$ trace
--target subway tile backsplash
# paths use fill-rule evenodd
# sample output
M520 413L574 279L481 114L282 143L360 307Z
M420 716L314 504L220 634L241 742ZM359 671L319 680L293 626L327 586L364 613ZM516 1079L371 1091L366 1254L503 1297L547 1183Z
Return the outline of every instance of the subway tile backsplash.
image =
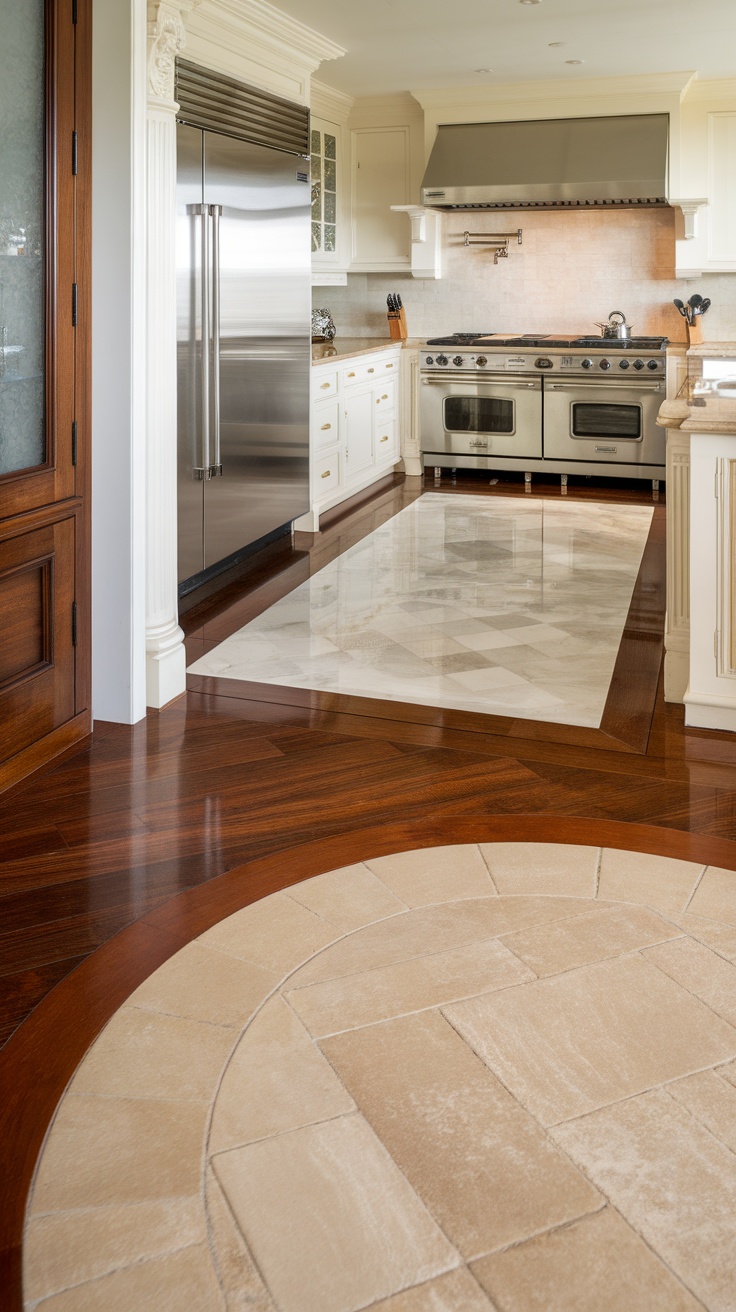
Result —
M409 274L350 274L346 287L314 287L314 305L329 305L340 337L386 336L386 294L398 290L404 303L410 336L423 338L451 331L596 333L595 323L606 319L612 310L622 310L636 334L666 335L673 341L686 341L685 323L673 305L674 296L686 301L696 289L713 304L701 321L705 340L736 340L736 274L710 274L688 282L675 279L675 212L671 209L567 211L452 212L446 216L442 280L415 279ZM492 253L484 246L463 247L464 230L487 233L513 231L523 228L523 245L510 241L508 258L494 265Z

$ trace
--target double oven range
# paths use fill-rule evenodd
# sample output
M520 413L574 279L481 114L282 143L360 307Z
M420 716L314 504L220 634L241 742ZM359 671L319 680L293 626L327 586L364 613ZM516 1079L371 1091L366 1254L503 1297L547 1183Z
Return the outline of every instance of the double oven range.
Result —
M427 341L420 351L420 419L424 465L440 476L443 468L505 469L523 471L528 482L536 469L560 474L564 484L570 472L651 479L655 488L665 472L665 432L654 423L666 390L666 338L634 337L622 341L596 337L508 336L463 333Z

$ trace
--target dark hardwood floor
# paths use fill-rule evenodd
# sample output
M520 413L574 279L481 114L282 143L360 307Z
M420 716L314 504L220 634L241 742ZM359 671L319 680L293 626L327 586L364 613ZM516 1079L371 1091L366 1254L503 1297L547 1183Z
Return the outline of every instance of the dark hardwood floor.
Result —
M427 709L335 697L279 699L287 690L194 679L186 696L131 728L99 722L88 746L0 797L0 1039L9 1040L0 1059L3 1105L2 1166L15 1182L0 1213L9 1284L17 1280L19 1214L46 1124L74 1066L109 1015L147 973L213 919L308 874L401 847L493 837L610 843L736 868L736 741L733 735L684 728L682 707L666 705L657 686L663 606L662 502L655 515L644 581L632 605L602 731L583 732L528 721L450 713L415 714ZM277 546L222 580L220 591L189 606L182 620L193 660L422 493L421 482L395 480L378 495L333 521L319 536ZM649 486L570 488L569 497L651 503ZM524 496L523 486L459 479L442 490ZM559 486L536 485L531 496L560 496Z

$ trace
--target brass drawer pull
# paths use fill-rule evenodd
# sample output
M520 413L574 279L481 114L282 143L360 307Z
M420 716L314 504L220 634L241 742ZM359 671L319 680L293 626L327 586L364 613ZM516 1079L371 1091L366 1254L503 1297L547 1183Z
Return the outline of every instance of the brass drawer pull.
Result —
M373 367L369 368L368 368L367 372L370 374L371 373L375 372L375 371Z
M386 369L392 369L394 366L394 364L392 363L387 363L385 366Z
M355 371L350 371L347 376L350 378L356 377L355 376Z
M326 382L321 385L321 390L329 389L331 385L329 382Z
M383 394L380 398L377 399L376 404L380 404L383 400L389 399L387 394Z
M332 425L330 423L326 423L321 426L321 431L326 431L330 429L331 429Z
M329 471L326 471L321 474L321 478L324 479L330 477L331 473L330 469Z

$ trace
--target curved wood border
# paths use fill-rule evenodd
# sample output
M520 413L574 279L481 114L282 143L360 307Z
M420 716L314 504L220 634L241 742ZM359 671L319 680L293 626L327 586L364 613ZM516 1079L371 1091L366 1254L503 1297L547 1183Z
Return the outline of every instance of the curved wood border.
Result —
M22 1312L22 1240L25 1206L36 1163L52 1115L76 1067L106 1022L146 977L182 947L216 923L254 901L325 871L395 852L446 844L509 841L571 843L619 848L736 869L736 841L620 821L533 815L505 815L496 817L439 818L435 823L422 820L372 827L298 846L240 866L177 896L117 934L82 963L45 998L7 1044L0 1057L3 1117L0 1141L0 1177L3 1181L3 1203L0 1215L0 1280L6 1312Z

